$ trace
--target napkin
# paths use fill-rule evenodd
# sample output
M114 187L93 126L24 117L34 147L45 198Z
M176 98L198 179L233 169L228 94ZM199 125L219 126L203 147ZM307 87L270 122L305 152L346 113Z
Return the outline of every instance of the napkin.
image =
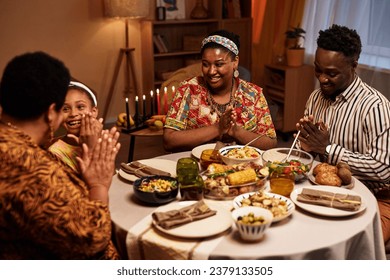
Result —
M172 175L168 172L163 171L146 165L136 161L132 161L129 165L125 163L121 163L121 168L124 172L135 175L135 176L140 177L155 175L170 176Z
M356 195L336 193L324 191L303 188L301 193L297 195L297 200L301 202L306 203L324 206L330 207L342 210L351 211L355 211L359 209L361 205L361 197Z
M156 224L160 226L165 229L168 229L179 226L215 215L218 212L210 209L202 200L195 203L177 210L172 210L164 212L155 212L151 215Z

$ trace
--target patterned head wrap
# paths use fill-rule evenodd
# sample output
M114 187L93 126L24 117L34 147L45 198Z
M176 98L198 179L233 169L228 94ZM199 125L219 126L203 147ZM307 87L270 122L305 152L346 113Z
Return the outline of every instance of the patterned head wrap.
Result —
M202 41L202 45L201 48L202 50L206 43L213 42L219 44L223 46L232 52L236 55L238 55L239 51L236 44L231 40L225 37L218 35L213 35L206 38Z
M79 82L71 81L70 80L69 87L78 87L82 89L88 93L91 97L93 101L93 104L96 108L97 104L97 100L96 97L92 91L85 85Z

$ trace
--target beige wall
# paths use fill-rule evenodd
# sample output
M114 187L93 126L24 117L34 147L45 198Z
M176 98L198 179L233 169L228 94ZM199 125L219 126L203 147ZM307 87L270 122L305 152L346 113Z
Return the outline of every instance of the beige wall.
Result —
M0 0L0 40L1 44L0 59L0 68L1 76L8 61L15 56L26 52L39 50L44 51L62 60L67 66L73 76L84 82L97 91L100 113L102 114L113 73L114 66L119 52L119 48L124 47L124 21L104 18L103 13L103 0ZM110 105L107 121L115 120L118 113L125 111L123 92L123 79L124 71L122 71L116 89L114 101ZM135 48L135 61L136 69L141 69L141 61L139 23L135 21L129 21L130 46ZM136 71L138 83L141 92L141 71Z

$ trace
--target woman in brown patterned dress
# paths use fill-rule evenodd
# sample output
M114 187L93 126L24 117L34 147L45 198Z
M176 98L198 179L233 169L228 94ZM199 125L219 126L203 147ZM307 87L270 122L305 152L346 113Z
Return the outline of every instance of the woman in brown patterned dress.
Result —
M111 222L108 207L108 191L114 170L114 161L120 145L117 141L120 134L113 129L104 133L95 148L90 152L85 145L83 154L79 161L82 179L71 169L43 148L53 138L53 132L59 127L63 117L61 112L70 79L69 71L62 62L42 52L34 52L15 57L6 67L0 85L0 103L2 110L0 125L0 259L117 259L118 255L111 241ZM88 123L90 116L85 116L84 123Z

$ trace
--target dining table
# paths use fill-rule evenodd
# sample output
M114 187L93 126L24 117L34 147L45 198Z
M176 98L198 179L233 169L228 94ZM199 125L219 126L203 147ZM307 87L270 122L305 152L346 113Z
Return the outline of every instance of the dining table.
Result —
M252 260L256 259L277 260L386 260L377 200L370 191L355 177L353 191L364 199L364 210L355 214L341 215L323 215L295 205L294 210L288 217L270 226L262 239L256 242L242 241L232 219L227 228L210 236L193 236L194 228L189 236L172 235L154 226L152 222L152 213L161 209L167 209L182 202L179 197L174 201L162 206L150 205L140 202L134 195L132 182L117 173L113 177L109 193L109 206L113 228L113 238L119 252L123 259L207 259ZM195 157L191 151L168 154L151 159L147 161L164 161L173 168L180 157ZM233 210L233 200L217 200L205 199L205 202L228 211ZM295 189L313 186L313 183L306 179L295 183ZM227 221L214 222L201 229L214 228Z

